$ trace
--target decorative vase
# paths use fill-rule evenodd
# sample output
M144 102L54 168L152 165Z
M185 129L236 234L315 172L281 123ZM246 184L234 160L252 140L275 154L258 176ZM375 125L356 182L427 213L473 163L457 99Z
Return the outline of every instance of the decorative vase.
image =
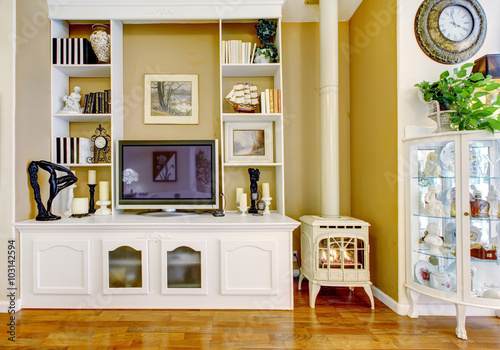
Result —
M110 63L110 48L111 44L110 40L110 36L107 32L108 26L104 24L94 24L92 27L93 31L90 37L90 42L93 49L98 59L98 63Z
M260 55L256 55L255 60L254 58L254 63L270 63L270 58L266 58L266 57L263 52L267 51L265 50L267 49L260 49L261 53Z
M434 132L435 133L454 131L456 131L456 128L451 125L451 115L449 112L443 111L439 111L439 112L432 114L429 115L429 118L436 122L437 126L437 127Z

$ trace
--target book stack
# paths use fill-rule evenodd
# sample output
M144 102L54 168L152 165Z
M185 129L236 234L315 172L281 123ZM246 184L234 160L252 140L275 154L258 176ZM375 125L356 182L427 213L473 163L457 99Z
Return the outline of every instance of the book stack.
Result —
M243 42L240 40L230 40L228 41L222 41L222 62L225 64L248 64L253 63L253 59L255 55L256 47L255 42L252 49L252 43L248 42Z
M91 149L94 143L89 139L81 137L56 137L56 163L61 164L83 164L92 163L93 153Z
M282 113L281 102L281 89L265 89L265 91L261 92L260 101L261 113Z
M76 65L87 64L96 64L98 61L97 57L94 52L88 39L84 38L52 38L52 64L59 64Z
M92 92L84 95L83 109L83 113L89 114L102 113L111 113L111 90L107 89L102 92Z

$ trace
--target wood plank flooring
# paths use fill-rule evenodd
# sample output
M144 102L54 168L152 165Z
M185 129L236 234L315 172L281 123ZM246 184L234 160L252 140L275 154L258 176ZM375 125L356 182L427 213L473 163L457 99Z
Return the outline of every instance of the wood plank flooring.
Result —
M414 319L398 315L377 300L375 310L370 309L369 301L361 287L351 292L346 288L322 288L318 297L315 310L308 307L307 281L300 292L295 289L295 309L291 311L183 310L36 310L24 309L16 314L16 343L8 341L8 314L0 314L0 349L170 349L370 349L500 349L500 319L493 317L468 317L466 324L469 340L463 341L455 337L455 317L421 317Z

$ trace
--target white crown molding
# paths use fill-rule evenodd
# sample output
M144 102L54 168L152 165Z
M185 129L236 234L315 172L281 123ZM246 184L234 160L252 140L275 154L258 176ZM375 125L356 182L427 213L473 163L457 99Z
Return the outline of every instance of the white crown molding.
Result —
M283 22L319 22L319 0L288 0L283 9ZM363 0L339 0L338 11L338 21L349 21ZM328 2L332 0L324 0Z
M50 19L85 20L123 20L124 22L151 21L200 20L233 19L281 18L282 5L288 0L247 0L243 1L233 0L146 0L142 1L132 0L47 0Z

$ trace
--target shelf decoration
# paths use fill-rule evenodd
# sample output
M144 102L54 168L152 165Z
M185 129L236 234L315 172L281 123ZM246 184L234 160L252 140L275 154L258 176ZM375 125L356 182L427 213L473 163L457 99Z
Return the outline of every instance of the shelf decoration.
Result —
M163 75L145 74L145 87L144 108L145 124L198 124L198 75Z
M95 64L98 62L97 56L95 54L88 39L84 38L52 38L52 63L60 65L72 65Z
M248 171L250 178L250 193L251 205L249 211L248 209L248 213L256 214L258 211L256 207L256 204L259 200L259 195L257 181L258 181L260 177L260 173L259 169L249 168Z
M70 95L66 95L62 98L65 103L65 104L64 108L58 113L60 114L80 114L82 113L82 109L80 105L81 97L80 93L81 89L78 85L74 87L74 93L73 91Z
M275 36L277 28L277 24L276 21L272 20L259 19L259 23L253 27L257 30L257 35L261 44L262 45L256 49L254 63L279 63L279 56L277 48L273 41L274 41Z
M254 163L273 163L273 122L225 122L225 138L227 141L225 144L225 153L226 157L225 162L229 164L232 163L249 164Z
M110 52L111 40L110 35L106 32L110 29L107 25L103 24L94 24L92 27L93 31L90 37L90 42L99 62L97 63L101 63L108 64L110 61Z
M91 137L91 141L95 144L91 147L91 151L94 152L93 163L111 163L111 139L106 130L99 123L99 127L95 129L95 134Z
M247 83L236 83L225 99L233 108L235 112L254 113L259 106L259 100L258 98L259 94L257 90L258 89L256 85Z

